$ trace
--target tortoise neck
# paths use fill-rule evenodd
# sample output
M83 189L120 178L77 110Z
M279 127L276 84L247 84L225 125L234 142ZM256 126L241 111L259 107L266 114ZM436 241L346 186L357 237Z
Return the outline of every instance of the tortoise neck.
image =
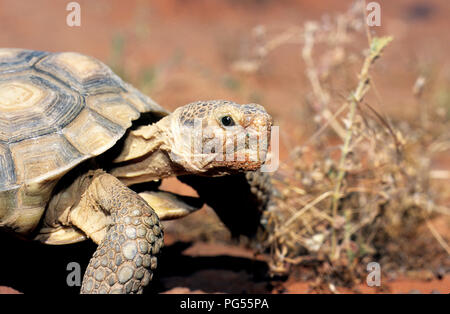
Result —
M125 139L124 144L119 155L113 160L113 163L118 164L126 162L131 162L134 160L141 158L158 150L162 147L167 146L170 141L171 136L169 128L170 122L170 116L167 116L156 123L149 125L140 127L130 132Z
M143 126L135 130L130 132L125 140L123 148L119 156L113 160L113 165L110 173L127 185L137 184L171 176L183 174L185 171L182 167L172 161L169 154L171 150L173 139L171 124L172 114L153 124L147 126Z
M156 150L140 158L131 160L128 162L117 164L117 167L113 167L110 171L111 174L117 178L123 183L128 186L160 179L172 176L180 175L186 173L183 169L172 162L167 152L163 150Z

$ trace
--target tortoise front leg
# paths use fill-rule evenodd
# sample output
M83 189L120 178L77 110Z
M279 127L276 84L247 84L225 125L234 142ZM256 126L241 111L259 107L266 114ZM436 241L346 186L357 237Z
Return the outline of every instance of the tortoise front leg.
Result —
M88 175L90 180L82 197L83 207L87 206L94 210L102 210L110 214L111 222L103 238L89 263L83 279L81 293L142 293L143 288L152 280L153 272L157 266L157 255L163 245L163 233L158 217L152 208L137 194L125 186L113 176L106 173L97 171ZM79 214L78 223L74 221L76 225L82 225L82 218ZM87 215L91 210L86 210Z

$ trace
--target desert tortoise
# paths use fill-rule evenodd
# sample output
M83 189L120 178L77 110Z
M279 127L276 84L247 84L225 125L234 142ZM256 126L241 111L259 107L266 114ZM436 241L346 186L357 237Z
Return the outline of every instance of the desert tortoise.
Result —
M98 246L85 272L81 289L81 293L140 293L149 282L157 263L156 256L164 243L160 220L181 217L200 207L187 203L183 197L156 189L144 191L145 184L170 176L188 175L186 181L194 179L194 185L200 185L195 176L209 177L260 169L267 151L267 141L258 142L258 151L246 141L242 144L232 141L233 158L229 158L228 141L218 144L217 139L234 138L242 134L246 139L252 134L259 138L267 138L270 131L272 120L263 107L255 104L241 105L228 101L207 101L191 103L175 110L172 114L119 78L106 65L91 57L76 53L52 53L19 49L0 49L0 230L14 233L24 238L33 238L48 244L63 244L92 239ZM207 146L207 150L192 150L192 144L200 139L201 148ZM199 136L196 127L208 131L206 136ZM248 171L247 177L254 183L255 175Z

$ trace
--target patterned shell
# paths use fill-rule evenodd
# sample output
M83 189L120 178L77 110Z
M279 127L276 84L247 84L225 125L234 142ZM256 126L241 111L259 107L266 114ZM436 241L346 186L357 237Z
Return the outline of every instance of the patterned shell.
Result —
M56 180L82 161L102 153L114 145L131 125L132 121L138 118L142 112L153 112L161 114L168 114L164 109L115 75L108 67L94 58L76 53L54 53L17 49L0 49L0 193L20 189L20 186Z

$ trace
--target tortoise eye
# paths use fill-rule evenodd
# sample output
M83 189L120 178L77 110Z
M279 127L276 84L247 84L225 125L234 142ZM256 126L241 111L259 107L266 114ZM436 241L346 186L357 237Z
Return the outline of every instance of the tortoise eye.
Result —
M221 118L221 121L222 125L226 127L233 126L235 125L235 123L232 117L227 115Z

